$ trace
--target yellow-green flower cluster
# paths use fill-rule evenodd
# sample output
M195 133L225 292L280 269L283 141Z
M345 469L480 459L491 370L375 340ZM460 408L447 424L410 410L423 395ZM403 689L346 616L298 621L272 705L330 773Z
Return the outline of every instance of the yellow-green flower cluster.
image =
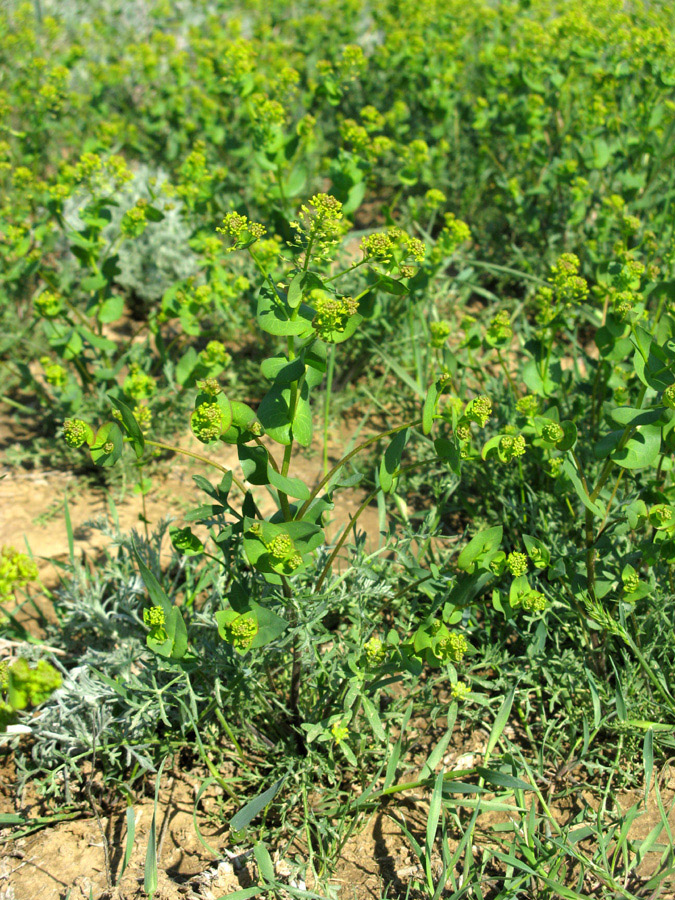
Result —
M24 658L15 661L9 669L9 681L12 703L15 709L22 709L29 705L37 706L49 698L53 692L61 686L62 680L61 676L55 668L45 660L40 660L35 667L31 668L29 664Z
M356 121L352 119L346 119L340 126L340 135L344 144L352 147L359 155L366 155L371 142L371 138L367 130L364 126L358 125Z
M197 385L196 385L200 392L211 398L214 398L223 391L216 378L207 378L202 380L197 381Z
M322 192L313 196L308 203L300 208L297 221L290 224L305 240L308 252L312 252L315 257L325 259L328 253L342 238L349 226L344 216L341 202L331 195Z
M540 407L540 402L538 397L532 394L528 394L518 399L516 403L516 408L519 413L530 418L538 415Z
M509 313L505 310L500 310L492 320L487 331L487 337L490 342L496 344L501 344L505 343L511 339L513 335L513 330L510 322Z
M545 595L535 590L530 590L517 596L513 604L514 608L521 608L527 612L541 612L545 610L548 604Z
M499 456L505 462L509 462L524 455L526 448L526 443L523 435L512 435L506 434L501 437L499 444Z
M48 357L44 355L40 360L44 372L45 380L51 385L55 387L61 387L65 386L68 380L68 375L66 369L58 363L54 362Z
M373 636L364 644L364 648L367 664L370 668L375 668L383 662L386 656L386 648L382 640L378 636Z
M335 332L343 334L349 318L358 312L358 302L350 297L338 297L319 289L311 291L310 297L311 303L316 312L312 322L313 327L319 337L328 342L335 340Z
M555 264L551 269L551 274L548 280L552 284L556 299L568 308L582 303L587 299L589 291L587 281L578 275L580 268L579 258L574 253L565 253L560 256Z
M259 629L258 623L253 615L246 613L239 616L229 623L226 629L227 639L236 648L243 650L247 649L251 644Z
M22 587L38 578L38 571L35 562L28 556L17 551L12 546L3 546L0 552L0 600L5 599L11 595L16 588Z
M546 422L542 428L542 437L549 443L557 443L563 439L565 434L563 429L558 422Z
M648 513L649 521L655 528L659 529L671 527L673 516L673 512L672 507L664 503L659 503L651 506Z
M516 577L526 574L528 567L528 558L526 554L514 551L514 552L509 553L506 559L506 564L513 576Z
M190 424L192 432L199 441L206 444L216 441L222 435L224 425L222 413L219 406L215 403L207 403L205 402L197 406L191 416Z
M80 448L83 444L92 441L94 436L91 427L84 421L80 419L66 419L63 424L63 432L65 443L69 446L75 449Z
M465 414L467 419L476 423L481 427L485 427L492 413L492 402L490 398L484 394L473 399L468 405Z
M150 636L153 640L160 641L165 641L168 637L165 626L166 623L164 609L160 606L155 606L144 609L143 614L143 618L144 624L150 629Z
M622 577L623 585L623 589L624 593L629 594L633 593L638 590L640 583L640 579L638 573L633 570Z
M136 204L124 213L120 223L120 232L127 237L132 238L139 237L145 230L148 224L146 208L148 203L143 199L139 199Z
M44 291L34 298L33 303L35 310L37 314L46 318L53 318L59 315L63 308L62 300L60 296L50 291Z
M280 533L275 536L266 546L270 555L277 559L283 559L291 553L294 549L294 545L292 540L288 534Z
M157 389L156 380L151 376L143 371L138 364L131 364L129 373L125 379L123 385L124 390L127 395L136 401L151 398Z
M671 409L675 409L675 384L668 386L664 391L662 397L662 401L665 406Z
M357 79L361 73L366 67L366 60L362 48L354 44L349 44L344 46L337 68L340 78L343 83L348 83Z
M451 685L450 693L451 698L460 702L465 699L472 689L468 683L459 681Z
M458 218L453 213L449 212L444 215L444 226L439 233L434 246L430 255L430 261L435 265L440 264L443 260L452 256L456 251L459 246L467 241L471 238L471 231L468 225L463 221Z
M331 733L336 743L339 744L347 738L349 734L349 727L341 721L335 721L331 727Z
M266 228L260 223L253 222L246 216L233 211L227 214L223 220L222 226L216 228L217 232L226 236L232 241L232 245L227 251L231 251L248 246L258 240L266 234Z
M366 236L361 240L360 247L364 259L373 261L387 268L397 268L407 275L413 273L406 271L406 266L412 263L421 263L425 260L426 249L422 241L413 237L399 227L394 227L385 232L379 232Z
M206 347L200 352L199 357L200 362L209 369L216 368L224 368L229 365L232 359L222 342L215 340L208 342Z
M431 333L431 346L434 348L442 348L451 332L451 323L446 320L430 322L429 328Z
M443 662L448 662L459 663L467 651L469 646L467 640L461 633L453 631L442 635L435 644L434 649L434 654Z

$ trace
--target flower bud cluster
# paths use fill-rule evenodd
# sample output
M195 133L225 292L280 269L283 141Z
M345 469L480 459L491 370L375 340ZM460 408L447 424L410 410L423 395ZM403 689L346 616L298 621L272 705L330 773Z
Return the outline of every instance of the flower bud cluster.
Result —
M434 653L441 662L448 662L459 663L467 651L469 646L467 640L461 633L453 631L442 635L435 644Z
M429 327L431 334L431 346L438 349L442 348L451 332L451 324L446 320L436 321L430 323Z
M459 681L451 685L450 692L451 699L456 700L459 702L463 701L472 689L468 683Z
M88 443L93 440L93 432L90 426L84 421L80 419L66 419L63 424L63 432L65 443L72 448L77 449L81 447L84 443Z
M342 203L330 194L320 193L313 196L308 203L301 207L296 221L290 224L317 259L326 259L330 250L340 241L348 229L349 225L343 214Z
M382 640L376 636L372 636L364 645L364 650L368 667L375 668L383 662L386 656L386 648Z
M165 625L166 623L164 609L160 606L154 606L143 610L143 619L144 623L149 630L149 637L153 640L159 642L163 642L167 640L168 636Z
M232 358L222 342L216 340L212 340L207 343L205 348L200 352L199 357L200 362L209 369L217 368L222 369L228 366L231 362Z
M526 450L526 443L523 435L512 435L506 434L501 437L499 444L499 456L506 463L523 456Z
M197 406L191 416L190 422L191 430L200 442L207 444L216 441L222 435L224 423L221 410L217 403L212 403L204 402Z
M422 241L411 236L400 227L394 227L385 232L379 232L366 236L361 240L360 247L364 259L373 261L383 266L389 270L397 269L401 270L412 263L421 263L425 260L426 249Z
M38 572L36 564L30 557L17 551L12 546L3 546L0 552L0 601L10 596L16 588L22 587L38 578Z
M44 372L45 380L52 386L60 388L65 386L68 380L68 374L65 368L58 363L54 362L47 356L43 356L40 360Z
M358 302L350 297L337 297L329 294L325 291L317 289L310 292L310 298L312 305L316 311L312 324L318 336L329 342L335 340L334 332L342 333L345 329L348 319L358 312Z
M157 388L157 382L153 377L143 371L138 364L132 364L128 374L123 383L123 389L128 396L135 400L139 400L148 399L153 396Z
M541 433L544 440L550 443L555 444L561 441L566 434L558 422L548 422L543 425Z
M236 648L243 650L247 649L250 645L258 632L259 628L257 620L250 614L242 614L229 623L226 629L227 639Z
M527 555L516 551L509 553L506 559L506 564L513 576L516 577L526 574L529 564Z
M430 261L435 265L440 264L443 260L452 256L460 246L471 238L471 231L468 225L463 221L458 218L453 213L449 212L444 215L445 224L437 236L435 244L431 253Z
M505 343L511 339L513 335L513 330L511 326L509 316L507 310L500 310L492 320L488 328L486 336L489 342L493 344L501 344Z
M228 252L247 246L263 237L266 233L266 229L262 224L253 222L244 215L234 212L230 212L224 217L222 226L216 228L217 232L226 236L232 241L232 246L228 248Z
M518 399L516 403L517 412L529 418L536 416L539 412L540 406L539 398L535 395L529 394Z
M541 612L545 610L548 604L545 595L535 590L529 590L522 594L518 595L513 603L513 608L521 608L527 612Z
M492 414L492 402L490 398L484 394L475 398L469 403L465 412L465 416L468 420L475 423L484 428Z
M52 693L61 686L62 678L58 671L49 663L45 660L40 660L33 669L26 659L20 658L13 663L9 669L9 680L15 708L22 709L29 705L38 706L50 697Z
M59 315L63 308L62 300L60 296L50 291L44 291L33 300L34 307L37 314L46 318L53 318Z

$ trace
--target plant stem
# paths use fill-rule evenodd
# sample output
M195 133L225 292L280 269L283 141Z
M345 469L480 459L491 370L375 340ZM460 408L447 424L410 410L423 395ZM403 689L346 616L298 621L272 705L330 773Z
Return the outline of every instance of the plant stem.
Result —
M311 493L309 498L303 505L296 516L296 520L300 520L318 494L343 465L364 449L369 446L387 437L395 434L408 428L411 428L421 424L421 418L386 431L377 434L363 442L343 457L321 480Z
M335 362L335 345L330 345L328 352L326 383L324 402L323 459L323 473L325 478L328 472L328 433L329 427L330 405L333 381Z
M171 445L160 442L153 441L146 438L145 441L146 445L153 446L193 458L213 467L226 474L232 474L233 482L244 495L248 492L246 487L242 481L229 469L212 460L202 455Z

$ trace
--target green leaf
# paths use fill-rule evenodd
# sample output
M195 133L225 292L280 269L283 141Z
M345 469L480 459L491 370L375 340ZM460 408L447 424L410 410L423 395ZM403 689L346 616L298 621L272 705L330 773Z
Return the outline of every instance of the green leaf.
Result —
M369 698L364 695L361 696L363 711L370 726L376 738L381 741L386 741L386 736L379 715L375 706Z
M97 317L101 323L106 324L116 321L124 314L124 297L120 295L114 295L107 299L100 305L97 313Z
M429 386L424 401L422 419L422 429L424 434L428 435L432 428L438 400L442 390L440 382L436 381Z
M382 489L386 494L393 489L394 483L394 476L400 465L402 453L405 447L408 438L409 430L406 428L395 435L386 450L381 461L379 476L379 482Z
M310 490L301 479L284 476L277 472L270 466L268 468L268 482L278 490L290 496L304 501L309 499L310 495Z
M195 348L191 346L180 359L176 365L175 374L177 382L182 386L186 386L189 382L192 373L199 363L199 357Z
M571 482L578 496L586 508L590 510L595 516L602 518L604 515L604 505L598 501L592 502L577 473L573 463L567 458L563 463L562 470Z
M619 407L612 410L610 414L612 419L619 424L623 426L638 426L656 423L665 417L665 407L644 410L627 407Z
M165 619L169 619L173 607L171 602L155 576L140 557L135 547L133 551L144 584L148 592L151 602L153 606L160 606L164 611Z
M503 526L494 526L476 534L462 551L459 556L457 562L457 566L461 569L467 572L473 572L475 567L475 563L481 556L490 554L498 549L502 539L503 533Z
M255 613L256 619L258 623L258 631L248 648L255 649L264 646L279 637L288 627L288 623L285 619L266 608L252 601L249 604L251 610Z
M231 831L237 832L247 827L274 798L285 781L285 776L277 781L269 788L242 807L232 818L229 823Z
M539 396L548 397L554 394L559 388L562 381L562 370L560 361L552 359L542 376L540 363L537 360L533 359L527 362L523 368L522 375L522 380L531 391Z
M257 445L250 447L244 444L238 444L237 449L242 471L246 480L251 484L258 485L265 485L269 483L269 479L268 462L269 458L267 450L263 447Z
M477 772L488 784L513 790L531 791L535 789L528 783L511 775L495 770L479 766L475 768Z
M302 290L305 273L301 271L296 274L290 283L288 288L286 300L290 308L293 309L297 308L300 304L302 300Z
M109 399L113 405L117 408L121 415L124 426L131 440L132 445L136 455L139 459L143 456L145 444L145 439L141 429L131 409L122 401L109 394Z
M182 528L172 527L169 530L171 542L176 549L187 556L193 556L202 554L205 548L201 540L193 533L189 527Z
M128 866L132 854L135 835L135 818L134 811L132 806L128 806L126 811L127 829L127 835L125 851L119 876L120 880Z
M271 334L284 336L295 335L302 338L309 337L313 332L312 321L315 311L305 304L300 304L296 310L291 310L268 286L264 286L260 292L257 305L256 318L261 329Z
M622 449L618 449L610 454L612 460L623 468L632 469L644 468L652 465L658 457L661 449L661 427L657 425L647 425L639 428L628 441Z
M645 734L643 745L643 762L645 775L644 779L645 789L645 804L650 791L652 779L653 767L653 744L654 732L653 728L649 728Z
M399 281L385 275L378 275L377 286L387 293L397 296L404 296L410 292L407 287Z
M304 373L305 369L302 358L298 357L290 362L284 354L278 354L264 360L261 365L262 374L268 379L275 382L280 385L287 385L294 381L298 381Z
M495 719L486 747L484 760L486 765L508 721L515 695L516 686L513 686L505 698Z
M97 432L93 446L90 449L92 460L97 466L106 467L110 467L114 466L121 456L123 451L124 441L123 435L117 423L106 423Z
M292 423L292 436L302 447L309 447L312 441L313 425L310 405L309 404L309 385L305 382L302 386L296 402L296 408Z
M263 842L260 841L254 845L253 851L258 867L259 872L264 882L271 883L275 883L275 875L273 862L266 847Z
M283 388L275 382L263 398L258 408L258 417L260 422L269 436L278 443L286 445L291 443L290 387Z

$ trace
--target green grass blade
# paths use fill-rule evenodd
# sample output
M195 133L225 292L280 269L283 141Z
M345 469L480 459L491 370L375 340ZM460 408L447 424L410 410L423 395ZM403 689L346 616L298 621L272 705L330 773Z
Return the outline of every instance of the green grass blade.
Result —
M491 755L508 721L515 695L515 685L506 696L498 712L489 737L486 748L484 762L486 766Z

